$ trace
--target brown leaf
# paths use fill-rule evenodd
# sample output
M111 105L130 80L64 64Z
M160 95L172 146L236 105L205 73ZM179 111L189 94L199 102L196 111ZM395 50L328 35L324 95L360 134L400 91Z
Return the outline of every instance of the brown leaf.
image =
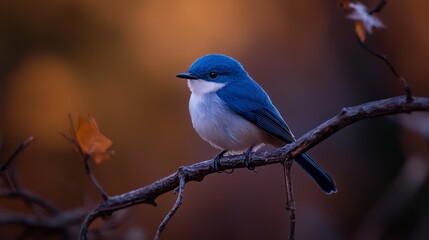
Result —
M364 42L366 38L366 35L364 26L362 22L362 21L357 20L359 21L355 21L355 32L361 42Z
M95 160L96 163L98 164L102 162L111 158L111 155L109 150L112 145L112 141L101 133L94 118L91 115L88 120L78 115L78 126L76 131L75 136L81 150Z

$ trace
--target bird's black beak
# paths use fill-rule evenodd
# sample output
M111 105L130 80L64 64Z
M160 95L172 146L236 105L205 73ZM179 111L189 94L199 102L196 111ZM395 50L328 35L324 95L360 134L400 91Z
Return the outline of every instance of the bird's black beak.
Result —
M195 76L190 73L180 73L176 75L176 77L185 79L189 79L194 80L199 78Z

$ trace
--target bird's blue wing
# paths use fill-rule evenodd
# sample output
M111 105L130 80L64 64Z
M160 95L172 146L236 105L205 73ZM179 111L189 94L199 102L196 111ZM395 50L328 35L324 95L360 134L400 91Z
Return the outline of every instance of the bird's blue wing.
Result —
M238 81L231 82L217 92L217 94L225 103L229 108L271 135L287 143L293 142L295 140L287 125L276 108L274 106L266 93L257 83L252 80L248 80L242 81L238 80Z
M231 82L216 93L225 103L229 108L268 133L287 143L291 143L295 140L287 125L276 108L273 105L271 101L262 88L253 81L234 82ZM294 158L297 162L305 171L311 175L323 190L325 192L329 194L337 191L336 185L332 177L313 161L313 160L305 153Z

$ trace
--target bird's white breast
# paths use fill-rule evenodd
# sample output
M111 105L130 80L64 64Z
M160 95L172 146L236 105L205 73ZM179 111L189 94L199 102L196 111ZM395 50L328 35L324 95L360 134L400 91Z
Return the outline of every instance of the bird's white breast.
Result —
M209 82L202 80L188 80L188 85L192 92L189 104L189 108L193 126L199 135L213 146L219 149L235 152L240 152L246 150L251 146L256 147L261 146L269 136L263 131L250 122L228 108L221 98L220 99L215 92L225 86L225 84Z

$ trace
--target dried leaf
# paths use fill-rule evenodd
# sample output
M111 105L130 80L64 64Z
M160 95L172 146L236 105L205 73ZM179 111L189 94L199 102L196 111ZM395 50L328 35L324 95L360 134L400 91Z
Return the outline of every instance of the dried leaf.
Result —
M372 34L373 29L381 28L385 28L385 25L374 15L369 13L366 7L366 6L361 3L349 3L349 8L347 8L351 10L351 13L347 16L348 18L356 21L355 25L355 29L356 33L361 41L365 40L365 32ZM363 27L357 26L359 25L363 25ZM360 22L362 23L357 23Z
M366 38L366 35L363 23L361 22L363 21L355 21L355 32L361 42L364 42Z
M90 157L94 159L97 164L102 162L111 158L111 153L109 150L112 145L112 141L101 133L94 118L90 116L88 120L80 116L78 118L78 126L76 132L76 139L81 149L84 153L89 155Z

